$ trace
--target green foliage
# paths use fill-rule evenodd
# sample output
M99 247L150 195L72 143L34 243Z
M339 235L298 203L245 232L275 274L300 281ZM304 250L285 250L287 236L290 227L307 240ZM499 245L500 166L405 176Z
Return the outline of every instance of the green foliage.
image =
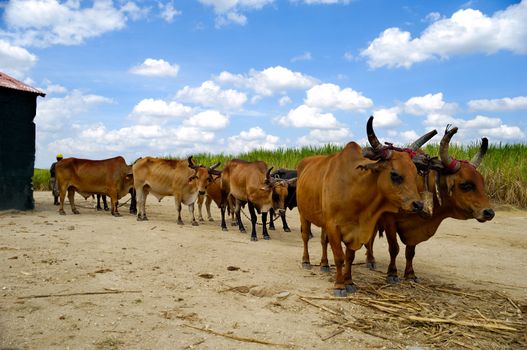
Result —
M37 191L47 191L51 190L50 185L50 174L49 169L39 169L35 168L34 171L34 175L32 179L33 181L33 189Z

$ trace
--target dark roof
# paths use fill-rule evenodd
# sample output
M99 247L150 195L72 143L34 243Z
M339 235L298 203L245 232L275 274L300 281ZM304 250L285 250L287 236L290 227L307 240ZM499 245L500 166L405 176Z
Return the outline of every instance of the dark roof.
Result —
M0 72L0 87L1 87L23 91L28 92L45 97L45 93L44 93L39 90L29 86L18 80L4 73Z

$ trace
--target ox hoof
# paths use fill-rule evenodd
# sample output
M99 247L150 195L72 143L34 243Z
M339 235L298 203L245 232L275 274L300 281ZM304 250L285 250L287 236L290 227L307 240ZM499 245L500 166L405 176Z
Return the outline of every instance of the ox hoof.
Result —
M106 208L105 206L104 211L109 211L110 210L107 206Z
M373 271L376 270L376 262L367 262L366 264L367 268Z
M357 289L355 285L353 284L347 284L346 283L345 288L348 293L353 293L357 292Z
M179 219L178 221L177 219L177 224L180 225L184 225L183 221Z
M263 236L264 240L269 240L272 238L268 235L265 235Z
M312 264L311 266L310 262L303 262L302 265L303 268L309 270L312 268Z
M291 229L289 227L285 227L284 230L284 232L291 232Z
M201 217L202 218L198 218L199 223L200 222L204 222L205 220Z
M321 265L320 268L320 272L327 273L331 272L330 271L330 267L329 266L325 266Z
M228 231L227 227L222 227L222 231L226 232L227 231Z
M334 296L337 297L347 297L347 290L345 289L341 289L335 288L333 292Z
M208 220L209 222L213 222L215 220L211 217L209 217Z
M417 276L414 276L410 277L405 277L405 280L411 282L415 283L419 283L421 282L420 278L417 277Z
M199 226L199 223L197 221L193 221L192 224L192 226Z
M71 211L75 214L80 214L80 212L79 211L75 209L76 210Z
M98 211L102 211L102 208L98 207L95 209Z
M251 236L251 241L257 241L258 240L256 236Z
M388 275L386 279L387 283L392 284L396 284L400 283L400 278L398 276Z
M63 210L59 210L59 214L62 215L66 215L65 211Z
M240 233L246 233L246 229L244 227L243 229L239 229Z
M269 226L269 230L273 230L274 232L275 228L274 226L273 226Z
M130 209L129 213L133 215L136 215L137 214L137 210L131 209Z

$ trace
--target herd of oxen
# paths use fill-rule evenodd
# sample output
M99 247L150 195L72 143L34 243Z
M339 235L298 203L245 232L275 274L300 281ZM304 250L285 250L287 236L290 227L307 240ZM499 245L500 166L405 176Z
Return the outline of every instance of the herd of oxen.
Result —
M273 229L276 212L281 217L284 231L290 231L285 216L286 208L298 208L304 250L302 260L303 268L311 268L307 241L312 238L311 223L321 228L322 257L320 266L322 271L329 272L327 253L328 242L332 249L336 271L334 294L340 297L356 290L352 280L351 267L357 250L366 245L367 266L374 269L373 243L377 232L386 234L390 257L387 279L391 284L399 282L395 260L399 252L397 234L406 247L406 266L403 278L417 280L412 266L416 245L432 237L445 217L464 220L474 218L482 223L495 217L484 188L484 179L477 169L488 149L488 140L483 138L479 151L470 161L454 159L449 153L449 143L458 128L448 126L440 142L439 155L434 157L423 152L420 147L438 133L434 130L424 135L406 148L399 148L390 143L381 144L373 131L373 116L367 123L368 147L361 148L356 142L350 142L338 154L311 156L300 161L295 171L282 169L273 172L264 161L229 160L220 171L219 163L209 166L195 164L190 156L187 160L172 160L148 157L138 159L130 167L121 156L105 160L91 160L72 158L62 159L56 166L56 177L60 193L60 214L64 214L64 202L67 193L73 213L78 214L74 200L75 191L85 197L95 194L109 196L111 200L111 213L119 217L118 200L128 194L132 195L131 213L137 214L137 221L149 220L146 213L146 198L150 193L159 200L166 196L173 196L178 214L177 223L183 224L181 216L182 203L188 206L193 226L198 224L194 212L194 203L198 203L198 220L203 221L201 206L205 202L208 218L212 221L210 206L213 200L221 210L221 229L227 231L225 216L226 211L231 214L232 225L238 225L240 232L246 232L239 212L247 203L252 225L251 240L256 241L257 211L261 216L264 240L270 238L267 228Z

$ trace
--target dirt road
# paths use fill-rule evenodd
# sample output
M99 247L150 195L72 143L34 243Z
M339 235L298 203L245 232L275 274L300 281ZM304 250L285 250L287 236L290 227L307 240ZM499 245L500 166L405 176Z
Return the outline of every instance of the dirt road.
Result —
M386 239L377 239L375 249L379 271L369 271L364 264L363 249L357 255L353 278L360 291L346 299L331 299L333 275L301 268L302 247L297 212L288 212L292 233L283 233L279 224L270 241L249 242L249 234L241 234L235 227L224 233L219 228L219 211L214 207L215 221L192 227L185 206L183 216L186 226L177 226L173 199L167 197L161 203L148 199L149 222L139 222L122 207L123 218L114 218L107 212L95 212L92 200L78 199L81 214L60 216L49 192L35 192L36 209L30 212L0 211L0 349L269 349L274 348L399 349L414 345L429 348L526 348L527 276L527 211L498 210L494 220L483 225L475 221L445 220L435 237L417 247L414 267L422 282L418 284L407 282L394 286L384 284L384 275L388 262ZM312 262L319 262L320 246L316 236L310 246ZM403 252L398 259L399 271L405 271Z

